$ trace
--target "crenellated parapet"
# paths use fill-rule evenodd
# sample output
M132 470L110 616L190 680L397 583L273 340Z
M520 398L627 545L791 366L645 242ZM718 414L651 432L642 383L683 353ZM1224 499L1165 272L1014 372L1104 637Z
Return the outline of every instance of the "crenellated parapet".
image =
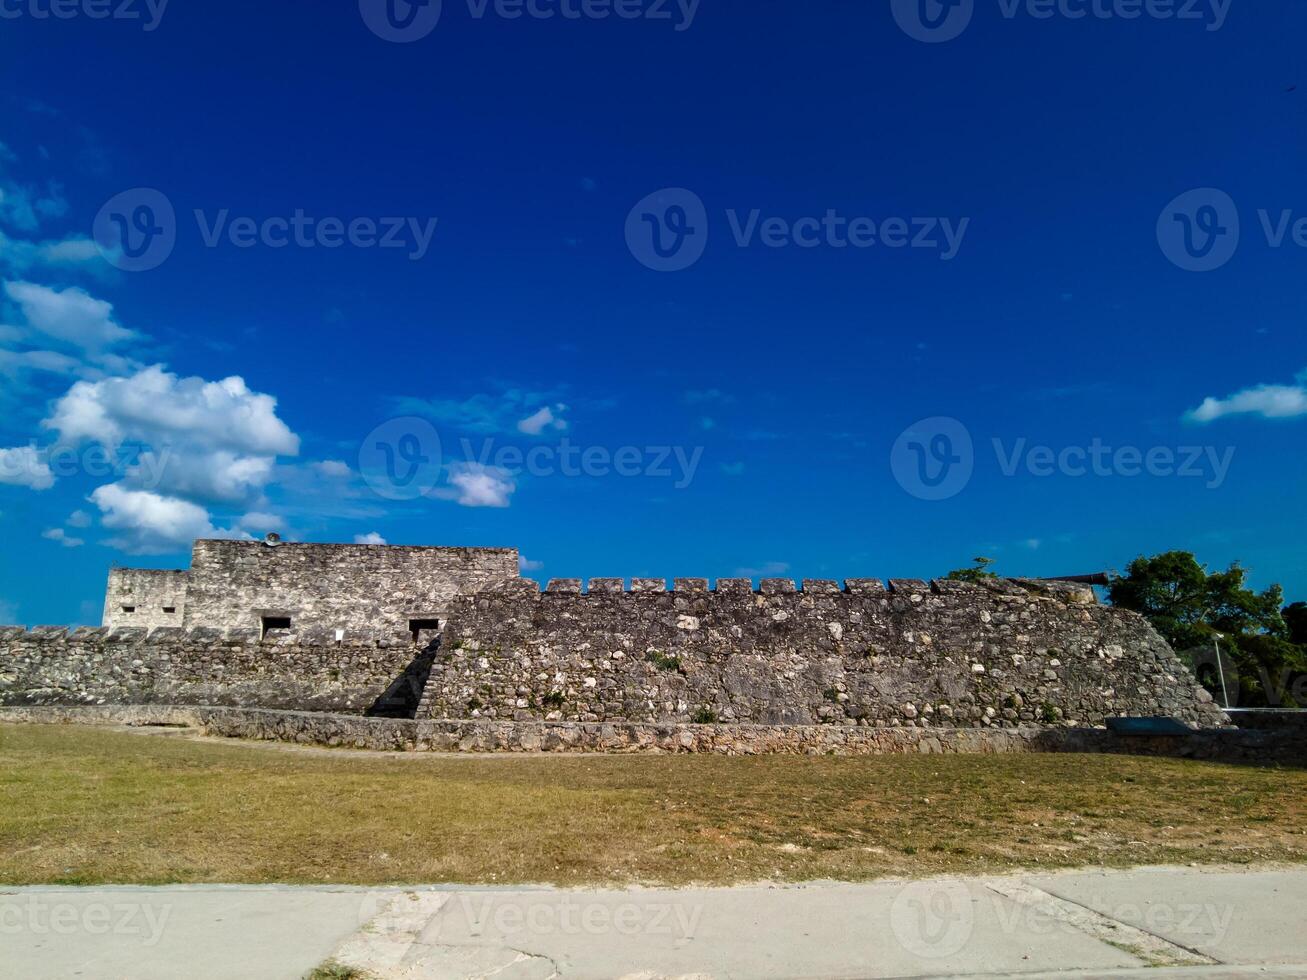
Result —
M666 579L636 577L631 579L602 577L586 580L571 578L549 580L542 592L546 595L608 595L624 593L747 594L772 595L802 593L828 595L842 593L865 595L962 595L973 592L987 592L995 595L1030 596L1089 604L1098 602L1091 587L1073 583L1028 579L991 579L982 583L944 579L936 580L855 578L845 580L765 578L755 587L752 578L724 578L716 579L685 577L673 578L670 590ZM497 590L517 594L541 593L540 582L524 578L509 582Z

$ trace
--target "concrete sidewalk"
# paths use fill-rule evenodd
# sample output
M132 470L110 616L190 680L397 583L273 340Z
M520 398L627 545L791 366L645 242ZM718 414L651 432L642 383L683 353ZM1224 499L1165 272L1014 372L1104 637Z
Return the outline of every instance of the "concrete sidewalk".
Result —
M378 978L641 978L730 978L982 976L1162 977L1307 977L1307 870L1246 871L1157 868L984 878L714 889L567 890L519 887L386 889L213 886L0 889L0 976L31 978L299 978L329 958Z

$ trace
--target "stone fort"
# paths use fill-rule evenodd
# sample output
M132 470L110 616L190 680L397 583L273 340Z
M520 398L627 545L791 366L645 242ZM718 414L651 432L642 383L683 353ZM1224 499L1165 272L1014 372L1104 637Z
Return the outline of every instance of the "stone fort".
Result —
M1198 728L1222 726L1227 720L1160 636L1137 614L1098 603L1091 587L1060 581L993 579L978 583L905 579L792 580L702 579L601 578L551 581L545 589L520 576L516 549L289 543L271 536L266 542L197 540L189 570L113 569L109 575L102 627L0 627L0 705L198 705L502 723L811 726L846 728L1020 729L1102 725L1112 716L1165 716Z

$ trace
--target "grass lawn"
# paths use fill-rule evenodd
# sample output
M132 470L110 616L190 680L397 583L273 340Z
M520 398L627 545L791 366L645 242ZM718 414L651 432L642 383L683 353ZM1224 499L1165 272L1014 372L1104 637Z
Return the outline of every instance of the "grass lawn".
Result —
M567 885L867 878L1087 865L1307 860L1307 771L1103 755L886 756L863 758L760 756L393 757L210 741L81 727L0 725L0 883L294 882L321 883L547 882Z

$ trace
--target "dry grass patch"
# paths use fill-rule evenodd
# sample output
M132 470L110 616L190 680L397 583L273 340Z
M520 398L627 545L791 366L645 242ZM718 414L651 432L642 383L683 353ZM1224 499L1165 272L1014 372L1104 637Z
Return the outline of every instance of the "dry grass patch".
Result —
M301 883L548 882L567 885L837 879L1095 865L1121 866L1150 863L1304 861L1307 857L1307 771L1116 756L1052 755L825 757L608 756L411 758L299 751L89 728L0 725L0 883L297 882Z

